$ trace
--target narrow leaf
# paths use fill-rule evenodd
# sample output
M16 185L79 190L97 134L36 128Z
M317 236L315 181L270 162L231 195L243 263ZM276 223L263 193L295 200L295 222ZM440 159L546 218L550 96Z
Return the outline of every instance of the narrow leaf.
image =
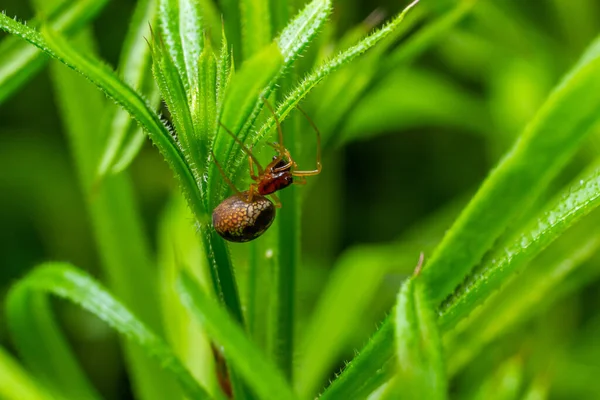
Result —
M234 74L229 83L225 95L224 106L220 123L236 135L251 114L258 100L262 102L261 95L270 81L274 78L280 69L283 61L280 53L276 45L271 45L243 64L242 68ZM226 171L230 171L233 160L230 155L234 147L239 147L231 137L221 128L220 133L215 139L213 150ZM212 183L209 195L211 210L222 198L220 188L225 188L224 181L213 162L209 173Z
M478 390L472 398L474 400L511 400L524 399L521 397L525 376L524 363L520 356L516 356L500 365L498 369L490 376L481 383Z
M447 396L441 341L432 306L427 298L422 283L417 276L409 279L404 283L399 293L395 314L396 341L398 365L398 371L392 383L388 388L387 395L391 398L424 399L445 399Z
M389 315L377 332L369 341L359 354L348 364L344 370L331 384L323 393L320 400L333 400L351 398L367 398L370 393L374 391L390 379L395 369L396 360L394 358L394 328L393 319Z
M180 148L198 183L202 182L199 178L203 164L198 154L197 141L194 134L194 123L188 103L189 99L185 84L186 75L181 75L175 64L175 60L171 58L168 48L162 38L156 37L153 44L153 73L163 99L169 109L177 138L181 144Z
M187 0L159 0L159 20L161 28L161 38L167 53L174 64L186 91L193 87L197 81L197 61L203 46L203 30L201 24L200 3Z
M47 61L47 57L34 47L26 44L14 37L10 37L3 40L0 46L0 53L2 57L0 61L0 104L23 85L43 67ZM95 18L108 2L108 0L80 0L82 1L64 2L49 14L46 22L52 29L67 34L71 34L76 32L87 23Z
M163 315L167 340L174 351L198 381L213 393L218 392L218 384L216 379L214 358L208 337L190 311L182 305L177 290L177 281L181 270L186 270L205 288L210 289L211 285L205 251L200 242L194 226L189 221L194 218L180 195L176 195L170 201L162 216L158 229L159 236L157 253L160 279L161 293L160 299L163 306Z
M433 301L438 303L451 293L501 234L515 216L546 187L547 183L555 176L570 158L590 129L599 118L600 100L600 38L590 48L579 63L561 82L515 144L513 148L485 181L476 195L449 231L423 271L423 275Z
M206 171L206 164L208 161L209 147L217 130L217 72L217 62L210 43L208 41L197 62L198 76L198 81L192 89L191 87L190 110L192 116L194 132L194 146L192 149L195 153L197 159L193 162L198 163L202 162L202 169Z
M283 56L285 64L289 65L295 61L316 35L323 24L331 12L331 1L327 0L314 0L301 11L297 15L284 29L277 40L278 45Z
M0 398L7 400L45 400L56 399L56 396L51 395L43 390L29 375L26 371L0 347Z
M247 337L242 329L229 315L207 296L187 274L183 273L180 282L180 294L183 302L196 316L201 322L208 335L223 348L227 358L261 399L294 399L295 397L284 377L276 368Z
M449 329L466 316L479 304L511 276L524 267L530 260L561 235L577 221L600 205L600 168L596 168L588 177L582 179L564 193L562 197L539 216L519 235L507 247L499 249L474 275L469 277L459 289L441 308L440 325L443 329Z
M454 375L478 356L485 345L513 330L521 323L527 321L531 316L536 315L565 294L562 290L565 279L569 276L575 276L600 248L600 235L595 232L598 218L590 217L573 228L554 245L549 248L520 275L499 292L494 293L475 311L457 327L445 330L444 341L448 356L448 374Z
M242 31L243 48L244 58L247 59L257 53L270 42L272 33L271 28L270 8L268 0L241 0L240 4Z
M7 297L7 306L8 322L13 339L26 362L46 384L60 393L64 393L66 398L99 398L92 390L82 373L51 315L46 295L51 294L71 301L97 316L127 338L144 349L148 356L155 359L166 370L172 373L188 396L195 399L209 399L208 394L197 383L165 343L142 323L109 293L86 274L65 263L47 263L42 265L12 287Z
M313 0L294 18L275 41L279 49L280 54L278 58L283 57L283 63L278 71L263 89L261 93L264 98L268 97L275 90L278 79L289 70L294 62L301 53L310 43L314 38L327 19L331 12L331 0ZM264 103L261 97L255 97L252 111L244 120L243 126L238 130L233 131L238 134L241 141L245 142L250 130L254 125L261 111ZM242 161L243 157L241 157L242 151L238 146L234 146L227 154L226 159L234 162L232 170L237 171ZM261 129L261 136L252 135L251 146L255 145L261 139L270 131ZM274 121L271 127L274 128Z
M407 12L419 2L416 0L407 7L391 22L379 30L366 37L349 49L337 55L317 68L311 73L294 89L287 96L277 109L276 113L279 119L283 120L314 87L330 74L337 70L342 66L347 64L354 59L369 49L374 46L391 33L399 26ZM257 142L265 136L275 125L274 119L270 118L261 128L259 132L253 137L253 143ZM293 49L298 46L290 43L285 46L282 46L282 52L286 55L288 49ZM283 33L281 41L285 43L289 42L282 39L285 37Z
M300 353L301 357L296 369L296 390L302 398L307 398L314 394L326 374L333 366L347 346L348 340L352 330L363 322L364 314L377 292L384 277L390 271L386 267L392 257L395 257L398 250L395 246L389 249L371 248L360 246L344 254L336 264L307 327ZM344 313L338 312L343 308Z
M156 12L156 0L142 0L137 3L126 37L119 64L124 80L149 98L150 102L154 107L158 106L158 95L156 87L152 81L151 66L151 50L145 39L150 37L150 31L149 24L152 25L155 19ZM144 135L140 129L132 126L132 120L125 110L117 109L110 125L110 133L107 145L98 168L98 176L100 180L111 168L113 173L121 172L128 166L139 151L143 142Z

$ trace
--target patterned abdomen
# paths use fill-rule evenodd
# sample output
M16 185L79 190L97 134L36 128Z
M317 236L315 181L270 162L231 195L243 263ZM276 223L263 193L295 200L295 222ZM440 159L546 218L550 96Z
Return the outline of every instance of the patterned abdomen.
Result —
M275 208L272 202L265 197L257 194L253 195L252 202L248 201L248 191L232 196L226 199L215 208L212 215L213 225L218 234L225 239L234 242L246 242L254 239L260 236L269 228L273 221L275 216Z

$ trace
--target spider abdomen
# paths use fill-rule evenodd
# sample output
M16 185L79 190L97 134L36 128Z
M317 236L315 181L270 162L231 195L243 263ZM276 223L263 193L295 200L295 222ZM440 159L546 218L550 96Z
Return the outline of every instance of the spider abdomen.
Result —
M246 242L255 239L264 233L271 225L275 217L275 208L272 202L267 198L258 194L253 194L251 202L249 198L249 192L246 191L241 193L233 195L221 202L214 210L212 215L213 225L215 229L220 236L229 241L238 242Z

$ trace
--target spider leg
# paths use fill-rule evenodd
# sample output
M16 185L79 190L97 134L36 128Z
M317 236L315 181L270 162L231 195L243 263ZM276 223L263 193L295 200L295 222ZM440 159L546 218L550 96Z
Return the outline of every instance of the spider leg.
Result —
M316 134L317 140L317 150L316 165L317 165L316 169L307 171L294 171L293 174L295 176L309 176L316 175L320 173L322 169L321 158L321 135L316 125L304 110L298 105L297 108L302 113L314 130Z
M273 193L270 195L274 202L275 207L277 208L281 208L282 206L282 204L278 196Z
M307 184L307 180L306 180L305 176L297 176L293 181L294 184L302 185L306 185Z
M239 195L240 193L233 183L227 176L221 165L217 159L217 158L215 154L211 149L211 153L214 161L223 178L228 185L229 185L233 192Z

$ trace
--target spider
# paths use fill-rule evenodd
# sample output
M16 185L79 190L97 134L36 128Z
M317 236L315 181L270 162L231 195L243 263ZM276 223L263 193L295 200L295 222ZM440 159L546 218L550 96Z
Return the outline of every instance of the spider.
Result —
M284 189L293 183L300 184L306 184L305 177L319 174L322 168L321 159L320 132L314 123L302 109L297 107L307 119L315 131L317 138L317 152L316 169L303 171L297 169L297 165L283 143L283 134L281 125L273 109L266 99L263 99L274 118L277 126L279 143L269 143L277 153L267 167L263 168L250 149L241 142L231 131L221 124L225 131L230 134L248 156L250 176L253 181L248 190L240 192L226 175L221 165L212 151L213 158L222 176L235 194L222 201L214 210L212 215L213 225L218 234L225 239L234 242L247 242L255 239L264 233L270 226L274 220L276 208L281 208L281 202L274 192ZM275 203L270 200L267 195L271 196Z

